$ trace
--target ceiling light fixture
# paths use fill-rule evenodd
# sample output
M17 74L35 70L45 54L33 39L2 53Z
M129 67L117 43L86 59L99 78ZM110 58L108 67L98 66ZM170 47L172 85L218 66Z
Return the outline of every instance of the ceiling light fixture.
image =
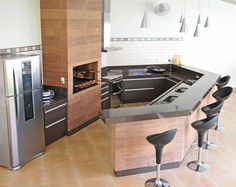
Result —
M210 0L208 0L207 11L207 16L204 26L206 28L210 27L209 26L209 14L210 4Z
M196 26L194 33L193 37L194 36L195 37L199 37L200 35L199 28L199 24L201 24L201 16L200 12L201 4L201 0L198 0L198 13L199 13Z
M199 37L200 35L199 28L199 24L197 24L195 30L193 37L194 36L195 37Z
M184 7L184 9L183 18L182 15L180 20L181 24L180 31L179 32L183 33L187 32L187 28L186 17L185 18L186 14L186 8L187 0L185 0Z
M147 0L145 2L145 11L142 19L141 28L149 28L150 26L148 17L147 4Z

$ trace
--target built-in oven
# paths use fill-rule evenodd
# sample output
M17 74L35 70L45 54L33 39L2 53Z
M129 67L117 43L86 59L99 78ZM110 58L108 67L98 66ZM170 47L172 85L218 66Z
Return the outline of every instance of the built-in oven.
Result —
M110 91L111 103L111 108L116 108L120 107L121 103L123 103L123 89L122 85L123 77L122 75L114 75L110 76L107 76L102 78L103 81L109 82Z

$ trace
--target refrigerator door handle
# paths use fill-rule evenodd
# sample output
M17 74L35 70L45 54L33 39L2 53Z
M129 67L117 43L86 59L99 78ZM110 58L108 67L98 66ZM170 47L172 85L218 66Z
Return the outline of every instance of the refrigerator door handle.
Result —
M14 83L13 81L14 87L14 93L15 95L19 95L19 88L18 81L16 75L15 67L13 67L13 79Z
M20 106L19 97L16 96L15 99L15 110L16 114L15 112L16 118L17 125L19 122L19 116L20 110L19 112L20 109L19 104Z

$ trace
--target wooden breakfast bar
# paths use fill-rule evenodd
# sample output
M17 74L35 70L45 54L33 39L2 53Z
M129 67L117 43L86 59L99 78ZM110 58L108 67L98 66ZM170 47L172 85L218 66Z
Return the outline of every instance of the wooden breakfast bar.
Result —
M167 145L163 151L162 162L162 169L173 168L179 167L197 136L196 131L191 126L192 122L206 117L201 110L202 107L215 101L211 94L216 90L215 86L215 82L219 77L219 75L190 67L177 67L172 67L175 73L169 73L169 77L173 76L180 80L175 86L164 93L155 101L148 105L131 107L102 110L101 117L106 124L112 124L112 159L115 175L120 176L145 172L156 170L155 169L155 151L152 145L146 141L146 137L152 134L159 133L176 128L177 132L175 137L171 143ZM176 90L180 87L186 86L186 73L189 70L189 75L193 76L194 72L202 74L201 76L197 76L196 81L188 87L188 88L185 92L178 95L177 99L169 103L161 102L162 98L175 94ZM157 76L167 76L162 74ZM181 76L185 73L185 77ZM182 70L187 71L182 73ZM128 78L124 75L125 78Z

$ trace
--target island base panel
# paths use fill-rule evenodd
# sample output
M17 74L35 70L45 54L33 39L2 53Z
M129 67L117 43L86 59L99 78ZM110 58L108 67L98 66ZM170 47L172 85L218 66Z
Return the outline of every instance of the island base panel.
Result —
M204 113L201 110L202 107L215 101L211 94L216 90L212 89L204 99L190 116L184 116L151 120L112 124L112 154L113 164L114 170L117 175L131 174L142 171L149 170L144 168L149 168L155 164L155 150L153 146L146 141L146 137L151 134L160 133L172 129L177 128L177 132L175 137L171 143L165 146L163 150L162 163L163 164L181 163L189 150L191 146L196 139L197 135L196 131L190 126L192 122L206 117Z

